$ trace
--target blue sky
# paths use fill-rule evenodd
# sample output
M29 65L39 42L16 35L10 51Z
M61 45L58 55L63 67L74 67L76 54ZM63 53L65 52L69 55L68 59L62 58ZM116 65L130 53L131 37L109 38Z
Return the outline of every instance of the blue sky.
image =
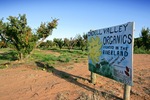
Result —
M134 21L135 23L135 28L134 37L139 37L140 32L143 27L147 28L148 26L150 29L150 1L148 0L0 0L0 18L4 17L4 19L8 18L8 16L18 16L18 14L26 14L27 20L28 20L28 24L32 29L36 29L40 26L41 22L47 22L52 21L52 18L55 18L59 19L57 29L54 30L52 35L46 39L51 40L54 38L67 38L74 37L78 34L88 33L87 32L92 29L94 29L92 30L99 29L109 27Z

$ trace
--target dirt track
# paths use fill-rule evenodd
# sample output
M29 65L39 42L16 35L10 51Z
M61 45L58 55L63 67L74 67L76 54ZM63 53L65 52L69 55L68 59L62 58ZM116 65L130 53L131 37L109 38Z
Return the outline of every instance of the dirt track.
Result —
M123 98L123 85L119 83L103 77L99 76L98 76L96 85L89 83L90 79L90 72L88 71L88 67L87 62L83 63L77 63L73 65L56 67L57 68L53 68L53 72L49 72L35 69L37 66L37 64L25 64L21 65L18 67L9 68L0 70L0 100L77 100L114 100ZM131 100L149 100L150 96L150 55L135 54L134 57L134 86L132 87L131 94Z

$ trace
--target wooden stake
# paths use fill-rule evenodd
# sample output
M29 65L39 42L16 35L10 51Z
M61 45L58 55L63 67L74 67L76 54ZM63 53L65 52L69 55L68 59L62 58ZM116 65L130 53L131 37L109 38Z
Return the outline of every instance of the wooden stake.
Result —
M124 87L124 100L130 100L130 94L131 86L125 84Z
M96 74L93 72L91 72L91 82L94 84L96 84Z

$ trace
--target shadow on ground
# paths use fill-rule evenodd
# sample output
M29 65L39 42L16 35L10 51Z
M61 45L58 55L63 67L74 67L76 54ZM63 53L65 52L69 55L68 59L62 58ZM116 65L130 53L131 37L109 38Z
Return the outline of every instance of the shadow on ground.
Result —
M98 96L101 96L107 99L110 99L108 98L117 100L121 100L123 99L109 93L103 91L99 91L96 89L90 87L77 81L77 79L82 79L82 80L90 82L90 80L82 77L71 74L57 69L52 66L47 65L49 64L45 64L42 62L37 61L35 62L36 64L39 68L43 68L48 72L52 72L53 74L54 75L58 77L62 78L69 82L79 86L85 89L94 93L98 93Z

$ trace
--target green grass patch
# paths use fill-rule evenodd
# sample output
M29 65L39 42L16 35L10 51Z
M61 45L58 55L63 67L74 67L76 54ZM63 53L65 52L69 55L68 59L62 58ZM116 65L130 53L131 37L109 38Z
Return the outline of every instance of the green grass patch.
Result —
M57 53L51 54L52 53L45 54L47 53L43 50L37 49L35 49L33 53L30 55L28 59L24 59L28 61L25 61L25 63L32 62L37 62L35 61L41 62L47 64L51 66L63 66L67 64L72 64L81 62L87 60L87 53L86 51L76 50L60 49L62 50L58 49L52 49L51 51L59 53L61 55L54 55ZM5 49L0 49L0 64L3 64L10 61L14 61L18 59L18 53L13 50L9 48L3 48ZM4 66L0 66L1 68L1 69L6 67ZM47 49L46 51L48 51Z
M11 50L12 51L1 53L0 58L2 60L7 60L12 61L18 59L18 56L16 52Z
M62 49L49 49L55 52L59 52L60 54L69 53L75 55L83 55L87 56L88 54L88 52L87 51L75 50Z
M0 69L4 69L8 67L4 65L0 65Z
M60 56L56 56L52 54L47 54L41 53L44 51L37 51L37 49L34 53L34 55L33 53L31 58L33 58L35 60L42 61L40 62L45 62L49 64L56 64L56 61L58 65L58 62L62 63L66 63L71 61L71 56L73 56L69 53L61 53Z
M11 48L1 48L0 51L3 52L8 52L12 50Z
M150 54L150 49L149 51L144 49L145 48L140 47L142 48L139 48L135 47L134 50L134 54Z
M1 49L0 50L0 64L2 64L8 62L17 60L18 58L17 52L9 48L3 48ZM3 67L2 66L2 68L3 68Z
M52 61L57 61L58 60L57 56L48 54L36 53L35 52L32 56L34 59L42 61L42 62L46 62L51 60Z

